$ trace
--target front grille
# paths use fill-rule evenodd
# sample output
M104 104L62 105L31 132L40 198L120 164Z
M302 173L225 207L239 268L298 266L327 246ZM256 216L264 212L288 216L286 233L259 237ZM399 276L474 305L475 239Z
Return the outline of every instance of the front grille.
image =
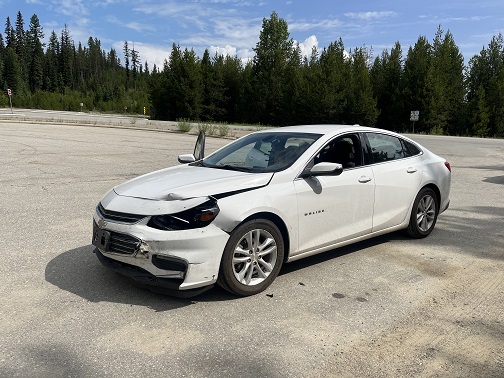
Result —
M124 213L108 210L103 207L101 203L99 203L96 209L98 213L104 220L118 222L128 224L132 224L136 223L147 216L141 215Z
M110 240L108 252L131 255L135 253L140 245L141 241L133 236L119 233L115 232L110 232Z

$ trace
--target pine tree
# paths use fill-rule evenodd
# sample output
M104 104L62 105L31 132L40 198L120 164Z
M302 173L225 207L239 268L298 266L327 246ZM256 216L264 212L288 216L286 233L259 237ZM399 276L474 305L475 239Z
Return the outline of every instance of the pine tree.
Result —
M28 76L27 57L26 50L26 34L24 28L24 21L22 15L20 11L18 11L17 15L15 33L15 51L17 55L20 66L19 64L20 70L21 80L23 81L27 80Z
M208 121L224 121L226 112L225 105L227 99L225 96L225 89L223 71L223 57L218 55L215 56L212 62L208 49L205 49L201 63L202 85L203 91L202 96L201 119Z
M6 55L4 59L3 66L3 87L8 88L12 90L13 94L18 95L18 91L20 87L20 71L18 59L16 54L13 48L7 46L6 51Z
M350 100L349 109L349 118L346 122L353 124L361 124L369 126L374 126L378 117L377 102L373 95L371 80L368 66L369 52L364 48L357 48L352 54L350 83L349 88L351 91L349 96Z
M52 92L58 91L60 86L59 63L60 47L58 37L53 29L50 36L48 46L46 53L44 65L44 82L43 89Z
M315 119L317 123L347 123L350 117L349 100L352 96L352 88L350 79L352 76L352 63L350 58L345 50L341 37L337 42L330 43L328 47L321 52L319 61L320 67L316 64L314 55L311 60L310 67L313 73L309 81L311 84L309 91L312 99L310 106L315 113Z
M11 47L14 51L16 47L15 33L14 29L11 24L10 18L8 16L6 20L5 35L5 47L7 48Z
M381 57L376 58L371 70L371 77L373 85L373 91L374 95L377 99L377 105L380 110L377 122L377 127L392 130L400 130L402 125L407 121L407 115L404 110L402 101L403 97L402 78L403 72L402 51L400 43L396 42L390 53L386 49L382 52Z
M141 67L140 55L139 55L138 51L136 51L133 43L133 46L131 50L130 49L130 53L132 68L132 76L135 89L136 89L137 80L137 76L138 72Z
M236 57L226 56L223 62L222 71L224 86L224 96L227 100L225 104L224 121L229 122L240 120L244 120L246 118L239 112L242 108L240 104L242 99L244 98L243 87L245 84L245 79L243 73L244 69L241 60Z
M300 106L302 103L302 98L304 95L303 87L302 62L301 51L298 45L291 50L291 51L287 58L284 75L283 90L284 94L281 106L283 110L282 119L280 125L290 125L298 123L298 119L301 117L300 110Z
M414 46L409 48L404 67L403 82L403 105L406 114L412 111L420 111L419 121L415 122L415 130L419 132L429 131L426 125L426 120L428 117L429 109L427 79L430 68L431 60L431 47L426 37L420 36Z
M74 88L73 60L74 56L75 47L68 28L66 24L62 30L60 44L60 54L59 58L60 62L60 73L62 78L62 82L63 88L67 87L71 89L75 89Z
M268 20L264 17L258 43L254 49L255 55L253 60L254 86L255 101L253 103L256 116L255 120L265 124L275 124L279 125L284 124L282 106L285 102L284 97L284 88L286 64L292 50L293 42L289 37L287 22L279 17L277 13L273 12Z
M35 13L30 19L30 23L28 31L26 33L26 52L28 64L28 83L32 93L43 88L44 62L44 54L42 40L44 34L38 18Z
M463 65L463 58L458 49L453 39L452 34L448 31L445 35L442 29L438 26L432 49L432 59L427 79L427 83L429 94L429 111L427 123L430 128L431 133L438 134L460 134L464 132L462 128L461 116L464 110L464 98L465 92L464 88Z
M41 42L37 39L35 42L35 45L31 54L31 61L29 69L29 86L32 93L35 92L43 87L44 59L44 54Z
M130 52L127 40L126 42L125 40L123 49L125 60L125 68L126 72L125 89L127 93L129 86L130 71L129 64Z
M485 104L488 109L489 118L488 131L488 135L504 136L504 49L503 36L500 34L493 37L487 48L482 49L479 55L474 56L469 63L467 79L467 98L469 105L470 118L473 120L478 119L481 112L481 93L477 92L484 90Z
M481 137L487 136L489 129L489 109L486 103L485 92L484 88L480 84L476 93L475 109L474 109L471 121L472 121L472 134Z

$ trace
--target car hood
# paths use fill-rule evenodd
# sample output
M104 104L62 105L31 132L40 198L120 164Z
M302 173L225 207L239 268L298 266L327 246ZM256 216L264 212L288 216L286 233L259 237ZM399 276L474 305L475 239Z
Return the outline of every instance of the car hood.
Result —
M154 172L141 176L115 187L114 191L121 196L154 200L162 200L166 201L181 200L212 195L217 195L235 191L248 190L267 185L273 176L273 173L250 173L227 170L187 165L183 165Z

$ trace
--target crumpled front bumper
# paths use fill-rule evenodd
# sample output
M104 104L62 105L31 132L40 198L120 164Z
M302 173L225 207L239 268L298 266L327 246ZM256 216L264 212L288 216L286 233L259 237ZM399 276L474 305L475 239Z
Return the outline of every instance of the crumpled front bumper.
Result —
M98 258L103 265L117 272L144 284L160 287L173 291L188 291L197 294L215 283L219 272L221 258L226 244L230 235L213 224L203 228L177 231L168 231L158 230L147 226L145 221L137 224L122 224L104 220L95 212L94 217L94 223L93 244L97 247L95 251ZM117 249L105 247L95 240L96 230L105 231L112 239L117 236L131 239L137 242L132 251L121 253Z
M153 291L165 293L179 297L188 298L198 295L212 288L214 285L212 284L198 288L182 290L179 288L183 281L179 279L166 278L158 277L141 268L118 261L108 257L101 253L99 249L95 248L94 252L97 256L100 262L106 267L118 273L128 277L144 285L145 285Z

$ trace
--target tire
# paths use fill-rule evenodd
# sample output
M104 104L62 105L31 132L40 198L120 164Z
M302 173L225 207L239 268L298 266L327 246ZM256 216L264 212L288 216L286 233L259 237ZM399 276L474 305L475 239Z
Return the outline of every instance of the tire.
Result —
M429 235L432 231L436 223L439 212L439 201L435 192L429 188L423 188L417 195L414 202L407 231L410 236L414 238L423 238Z
M272 283L278 274L283 263L284 253L284 242L281 233L278 228L273 222L263 219L255 219L238 226L232 233L226 245L221 262L217 284L227 291L239 296L249 296L262 292Z

